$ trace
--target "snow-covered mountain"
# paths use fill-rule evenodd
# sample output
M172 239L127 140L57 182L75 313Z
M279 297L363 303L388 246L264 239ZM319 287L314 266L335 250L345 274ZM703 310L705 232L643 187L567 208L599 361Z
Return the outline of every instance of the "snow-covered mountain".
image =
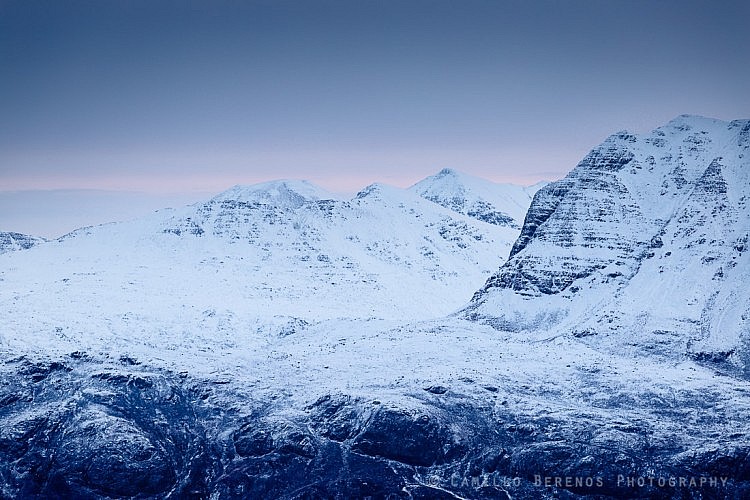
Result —
M482 318L502 329L534 331L534 335L569 332L579 336L597 336L607 342L681 354L687 351L698 357L740 357L740 346L750 340L750 288L750 254L747 250L750 233L750 120L727 122L693 116L682 116L644 136L618 132L592 151L566 178L545 187L536 194L510 258L475 296L466 313L473 318Z
M444 172L407 191L373 184L350 200L340 200L306 183L283 181L233 189L207 202L136 221L80 230L59 241L0 256L0 489L7 497L146 498L747 498L750 491L750 378L742 345L747 335L748 140L750 121L723 122L685 115L645 136L617 133L591 152L567 177L536 192L520 231L472 217L478 199L488 202L490 212L513 215L513 208L451 172ZM458 313L439 318L461 303L467 284L479 290Z
M42 238L14 232L0 232L0 254L13 251L29 249L34 246L48 241Z
M450 169L443 169L438 173L423 180L412 186L410 190L422 197L454 211L491 224L519 229L534 194L547 183L543 182L527 187L508 184L497 184Z
M208 201L177 210L165 210L139 220L81 229L26 255L9 255L0 261L0 305L6 313L0 321L7 342L14 339L32 346L40 341L39 332L50 332L72 344L89 343L95 349L119 345L194 342L196 336L222 338L231 343L237 331L288 333L309 324L332 318L424 319L448 314L460 308L506 256L519 230L499 226L448 210L407 190L375 184L364 189L351 200L342 200L305 181L277 181L253 186L237 186Z

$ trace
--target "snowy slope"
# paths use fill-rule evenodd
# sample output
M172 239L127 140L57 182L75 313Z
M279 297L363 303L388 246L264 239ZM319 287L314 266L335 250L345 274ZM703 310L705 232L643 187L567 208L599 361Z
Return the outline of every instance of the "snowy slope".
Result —
M113 349L133 343L168 346L222 343L250 342L244 335L288 334L316 322L337 317L409 320L445 315L461 307L507 255L518 230L486 223L446 209L405 190L381 185L370 185L351 200L340 200L321 189L303 181L278 181L254 186L237 186L204 203L177 210L162 211L140 220L83 229L26 254L4 255L0 263L0 307L7 312L0 320L0 337L5 343L35 346L46 336L68 345L89 344L92 349Z
M408 189L422 197L454 211L491 224L519 229L534 194L547 183L543 182L527 187L508 184L497 184L450 169L443 169L438 173L423 180Z
M0 232L0 254L13 251L28 249L39 244L47 241L43 238L37 237L19 233L11 232Z
M747 242L750 231L750 155L750 121L727 122L694 116L680 116L666 125L640 137L623 131L614 135L592 151L566 178L542 188L535 197L510 258L476 295L465 313L474 318L483 318L500 328L535 330L535 335L566 331L619 345L638 345L652 350L676 353L688 352L697 357L728 356L749 338L750 292L746 285L750 270Z

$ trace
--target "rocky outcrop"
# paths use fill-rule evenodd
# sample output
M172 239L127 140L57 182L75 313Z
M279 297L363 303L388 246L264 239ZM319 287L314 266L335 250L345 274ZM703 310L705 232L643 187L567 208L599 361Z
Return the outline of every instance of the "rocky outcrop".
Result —
M12 232L0 232L0 254L7 252L19 250L25 250L47 241L43 238Z

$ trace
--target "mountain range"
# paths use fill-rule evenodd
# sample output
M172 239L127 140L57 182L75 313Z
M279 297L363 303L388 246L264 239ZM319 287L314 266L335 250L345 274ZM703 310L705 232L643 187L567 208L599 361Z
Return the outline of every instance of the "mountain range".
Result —
M14 252L0 272L4 284L0 302L5 312L5 342L13 336L21 344L32 338L31 349L39 347L39 332L58 332L53 336L79 348L96 338L97 350L106 346L127 349L134 343L154 344L151 330L192 344L195 335L235 335L237 330L293 330L296 326L334 318L423 319L449 314L465 303L508 253L521 223L518 203L530 203L534 188L493 184L453 171L446 171L417 185L452 199L464 199L467 206L481 203L511 222L486 221L436 204L419 196L416 189L407 190L376 184L367 187L350 200L343 200L305 181L277 181L251 186L237 186L207 201L175 210L164 210L139 220L81 229L27 252ZM483 195L499 205L512 198L509 216L472 192L475 185L483 185ZM133 339L133 330L145 333Z
M153 498L740 498L750 495L750 298L747 291L750 171L750 120L724 121L684 115L647 134L617 133L592 150L563 180L528 188L494 184L446 169L406 190L375 184L344 200L301 180L235 187L207 201L130 222L80 229L60 239L0 255L0 372L0 491L8 497Z

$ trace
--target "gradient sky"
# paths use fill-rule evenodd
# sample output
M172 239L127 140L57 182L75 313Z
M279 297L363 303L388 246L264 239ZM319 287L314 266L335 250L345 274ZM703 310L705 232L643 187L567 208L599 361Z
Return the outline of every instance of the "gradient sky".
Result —
M528 184L561 177L592 147L617 130L647 131L684 112L726 119L750 118L750 64L748 60L749 1L682 1L275 0L235 1L99 0L0 0L0 192L40 190L110 190L176 196L220 191L232 185L281 178L306 178L334 191L354 191L375 180L404 187L446 166L496 181ZM23 230L10 212L0 215L0 229Z

